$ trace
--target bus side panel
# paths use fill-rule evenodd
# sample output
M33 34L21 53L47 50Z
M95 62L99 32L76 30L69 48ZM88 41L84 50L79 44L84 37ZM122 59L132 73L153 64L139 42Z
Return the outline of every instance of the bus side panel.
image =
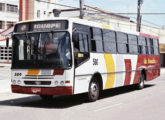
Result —
M160 56L152 55L153 56L148 56L148 64L147 77L147 81L153 80L153 79L158 77L159 75L160 77Z
M76 68L75 69L75 81L74 90L74 94L85 93L83 92L88 92L89 84L91 79L94 74L100 72L98 73L102 73L102 75L103 81L104 81L105 78L106 80L107 75L103 73L106 73L106 66L104 58L104 55L100 53L90 53L90 59L84 63L83 63ZM103 83L103 86L105 86L105 82L104 82Z
M137 61L136 72L135 74L134 81L133 83L136 84L139 82L140 72L142 69L147 70L147 65L148 67L147 62L148 56L146 55L138 55Z
M108 89L122 86L129 85L133 84L136 76L135 77L136 72L137 62L137 55L131 55L113 54L105 54L91 53L90 56L91 56L89 60L81 65L75 69L75 94L86 92L88 92L89 84L92 77L95 73L100 73L102 77L103 87L103 89ZM93 62L97 59L98 61L98 65L94 65ZM131 66L130 69L127 70L126 68L127 66ZM140 78L139 77L139 75L138 75L136 79ZM128 74L127 73L131 74L128 76L127 76ZM128 63L124 61L129 61ZM126 70L128 71L125 71Z

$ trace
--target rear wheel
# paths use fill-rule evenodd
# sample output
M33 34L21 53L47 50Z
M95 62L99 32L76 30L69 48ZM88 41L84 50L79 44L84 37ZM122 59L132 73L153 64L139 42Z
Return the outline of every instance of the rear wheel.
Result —
M142 74L141 73L139 79L138 88L139 90L144 88L144 75Z
M40 95L41 99L46 101L53 100L53 96L51 95Z
M98 81L96 77L94 77L91 81L89 85L88 98L89 101L91 102L95 101L99 98L100 92L100 87Z

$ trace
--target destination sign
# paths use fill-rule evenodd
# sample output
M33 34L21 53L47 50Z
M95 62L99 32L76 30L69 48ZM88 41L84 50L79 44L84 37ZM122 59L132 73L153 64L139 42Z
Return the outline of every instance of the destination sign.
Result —
M34 22L24 23L18 24L16 25L16 29L13 31L18 32L28 32L28 31L30 32L35 31L33 32L38 31L43 31L41 32L48 31L62 30L66 30L68 27L68 21L64 20L59 20L57 21L42 21Z

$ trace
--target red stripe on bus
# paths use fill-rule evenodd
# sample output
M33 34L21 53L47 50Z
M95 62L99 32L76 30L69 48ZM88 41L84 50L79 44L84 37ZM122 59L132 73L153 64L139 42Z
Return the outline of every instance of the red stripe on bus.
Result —
M124 60L125 64L125 69L126 73L125 74L125 80L124 85L130 85L132 72L130 71L132 71L132 67L131 60L130 59L126 59Z

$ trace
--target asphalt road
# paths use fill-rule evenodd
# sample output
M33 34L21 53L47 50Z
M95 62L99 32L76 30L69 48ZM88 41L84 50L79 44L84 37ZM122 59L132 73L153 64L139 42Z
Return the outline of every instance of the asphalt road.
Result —
M7 66L6 68L0 68L0 120L165 120L165 74L163 74L158 78L150 82L147 82L143 90L136 90L134 86L125 87L104 91L101 97L98 101L90 103L85 100L83 95L56 97L51 101L42 101L39 96L26 95L18 94L14 94L10 92L10 70Z

